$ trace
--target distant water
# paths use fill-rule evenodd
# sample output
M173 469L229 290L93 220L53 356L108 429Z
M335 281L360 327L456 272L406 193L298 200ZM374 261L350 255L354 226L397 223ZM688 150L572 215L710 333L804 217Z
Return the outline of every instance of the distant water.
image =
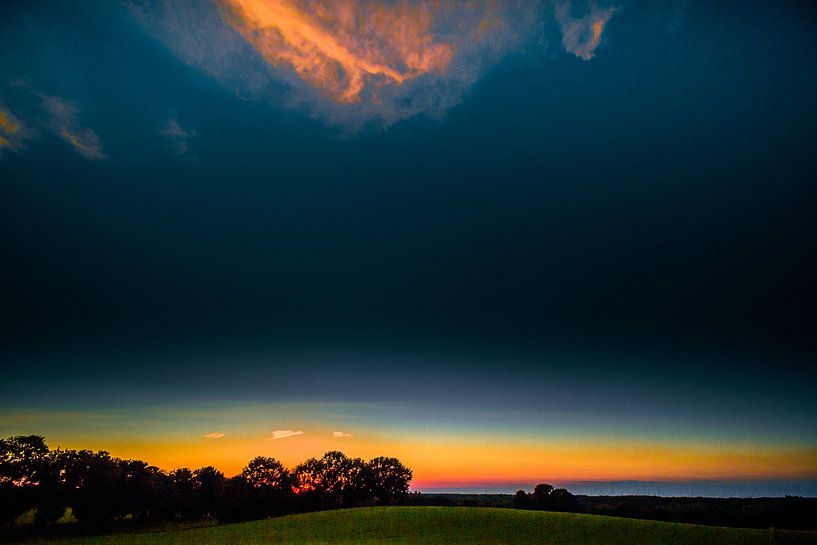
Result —
M611 481L607 482L593 481L551 482L558 487L564 487L574 494L587 495L647 495L673 497L780 497L785 495L808 497L817 497L817 480L776 480L722 481L708 480L706 481L667 481L663 482L641 481ZM428 493L493 494L512 494L521 489L530 492L537 483L497 485L493 483L489 485L461 487L418 488L413 490Z

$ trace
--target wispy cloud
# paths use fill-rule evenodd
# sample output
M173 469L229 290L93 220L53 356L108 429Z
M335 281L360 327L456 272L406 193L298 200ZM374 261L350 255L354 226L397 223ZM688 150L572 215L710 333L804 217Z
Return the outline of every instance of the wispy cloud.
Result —
M193 162L198 160L197 155L192 151L191 146L193 141L196 137L196 130L186 130L180 126L178 120L174 118L170 118L158 133L165 138L172 152L178 157L187 161Z
M21 126L19 121L14 115L9 112L5 111L4 109L0 109L0 131L6 134L14 134L19 131Z
M102 149L102 143L97 133L90 128L82 125L79 120L78 110L76 106L59 97L41 95L43 108L49 115L48 123L50 130L71 145L77 153L89 160L102 160L107 158Z
M592 59L600 42L605 26L617 11L617 7L600 8L594 3L590 4L588 12L579 17L574 17L572 13L572 5L570 1L558 3L555 7L555 15L561 29L562 37L562 44L567 51L587 61Z
M15 152L20 152L24 147L24 142L29 139L33 138L32 131L24 125L22 121L14 114L0 104L0 157L3 149L8 149Z
M103 160L108 158L103 151L101 139L95 131L81 122L79 108L72 103L62 98L46 94L33 87L24 80L18 79L13 81L6 90L10 92L14 109L14 113L0 101L0 149L4 148L19 152L25 148L26 141L36 140L42 132L52 133L69 144L79 155L90 160Z
M352 434L339 431L336 431L332 433L332 437L335 438L343 438L352 437Z
M268 440L275 440L288 438L301 435L304 435L304 432L299 430L298 431L290 430L274 430L271 437L265 438Z
M215 433L211 433L203 435L204 438L213 439L220 439L226 436L222 433L213 432Z

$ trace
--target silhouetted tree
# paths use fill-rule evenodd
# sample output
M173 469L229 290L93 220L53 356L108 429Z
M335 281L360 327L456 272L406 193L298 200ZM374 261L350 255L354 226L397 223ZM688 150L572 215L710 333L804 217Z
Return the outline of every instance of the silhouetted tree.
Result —
M70 492L68 499L78 522L86 526L97 527L105 525L118 515L122 515L122 501L119 495L121 471L117 460L104 451L94 452L87 450L63 451L61 457L61 469L64 473L64 485Z
M159 519L168 518L172 503L172 495L167 476L154 466L150 466L140 460L116 460L119 469L118 488L117 493L119 501L117 508L120 516L130 516L135 519Z
M64 500L59 480L59 476L54 470L54 456L47 446L43 437L33 436L15 436L0 440L0 523L8 523L29 509L37 508L35 522L42 525L59 518L64 511Z
M31 509L35 507L35 490L30 487L25 487L17 486L9 482L0 482L0 526L12 523L16 518Z
M294 473L294 489L297 495L298 505L298 511L312 511L324 508L330 507L329 495L324 488L323 477L323 464L319 459L311 458L295 467Z
M320 459L319 464L321 470L319 474L319 485L334 501L338 506L342 505L343 493L351 487L350 465L351 460L341 452L337 451L329 451Z
M549 484L543 483L535 485L532 496L532 500L535 507L541 509L547 506L550 494L552 493L555 487Z
M513 507L519 509L530 509L530 500L527 493L523 490L518 490L515 494L513 500Z
M210 518L214 517L218 510L225 482L224 474L211 466L196 469L193 473L194 508L193 509L195 515L204 518Z
M251 489L251 495L257 516L273 516L283 514L291 511L294 503L293 478L290 472L275 458L265 457L256 457L243 469L241 476L247 483Z
M342 506L358 506L363 504L374 496L373 487L373 476L369 464L360 458L347 459L344 483L341 490L342 500Z
M237 476L224 481L221 499L217 507L216 515L221 522L237 522L261 517L253 500L254 496L254 490L250 484L241 476Z
M534 487L533 493L529 495L520 489L514 497L513 504L516 508L571 512L578 512L582 511L582 507L573 494L563 488L556 489L552 484L540 483Z
M0 439L0 483L9 483L19 486L35 486L39 483L41 474L47 463L46 459L49 452L44 437L32 435L30 436L13 436L6 439Z
M35 523L39 526L45 526L56 522L64 513L69 501L70 490L65 485L63 457L66 451L62 450L49 451L43 458L43 464L38 485L36 487L36 510Z
M410 482L412 478L412 471L402 464L398 459L390 457L378 457L369 461L367 465L371 481L371 490L374 496L384 503L390 503L404 496L408 493Z
M295 468L295 487L302 510L359 505L371 497L373 480L369 465L359 458L351 458L338 451L329 451L320 459L311 458Z
M168 473L139 460L120 460L103 451L49 449L40 436L16 436L0 440L0 524L7 524L26 511L36 508L35 523L45 526L56 522L69 506L80 525L88 527L102 527L114 521L176 520L217 517L224 521L274 516L295 511L394 502L407 494L412 472L396 459L382 457L366 462L359 458L351 458L338 451L327 452L319 459L312 458L299 465L293 474L275 458L257 457L250 461L239 476L226 480L222 473L210 466L191 471L185 467Z
M196 516L194 501L194 485L193 472L187 468L179 468L169 473L168 478L170 483L172 503L171 512L171 517L184 520L190 519Z
M292 483L292 478L288 470L275 458L259 456L250 461L248 465L242 470L241 475L253 488L281 490L287 488L291 489Z
M581 512L582 508L574 495L564 488L559 488L552 491L549 496L549 502L548 509L553 511L566 512Z

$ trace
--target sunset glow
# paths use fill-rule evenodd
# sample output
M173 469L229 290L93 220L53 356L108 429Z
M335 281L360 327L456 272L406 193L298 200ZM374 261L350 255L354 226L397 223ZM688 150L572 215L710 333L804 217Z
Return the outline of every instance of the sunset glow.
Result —
M600 441L586 440L547 447L520 443L511 439L501 443L475 442L469 445L441 442L429 443L420 438L405 440L371 436L344 443L340 448L349 456L371 458L386 452L398 457L414 469L414 488L433 488L463 486L478 483L502 484L547 481L570 481L583 480L606 481L635 479L650 481L698 479L784 479L817 478L817 450L794 447L762 447L742 446L723 448L686 444L653 444L644 441L611 443ZM184 466L214 465L229 475L237 475L250 459L259 455L275 457L293 467L308 457L319 457L326 451L339 449L338 445L327 439L306 435L287 442L277 440L274 446L262 439L245 437L225 438L215 442L191 439L186 441L157 440L124 442L98 440L92 443L95 448L110 450L116 456L149 460L160 467L168 470ZM88 446L88 440L59 442L62 447Z
M359 1L325 2L287 0L221 0L226 20L250 43L267 62L276 67L290 67L308 83L338 102L358 102L365 87L376 95L378 86L398 85L432 71L445 72L453 54L452 45L438 41L432 33L434 10L432 2L415 3L401 2L390 4Z
M8 416L0 420L0 425L9 430L35 428L48 436L55 447L104 449L119 457L143 459L168 470L180 467L214 465L229 475L235 475L254 456L272 456L291 466L331 450L342 450L348 455L368 459L386 453L400 458L414 470L416 488L452 487L480 483L506 484L542 481L608 481L633 479L653 481L708 479L784 479L817 478L817 449L794 442L767 445L748 442L719 443L703 439L657 438L645 432L637 439L616 438L578 427L568 432L535 433L523 426L512 427L507 433L480 432L454 436L440 427L446 420L442 419L423 433L406 429L405 433L395 433L396 423L385 422L375 425L363 418L366 414L399 412L397 407L325 406L323 417L306 407L299 405L250 406L222 412L216 409L198 410L139 411L102 418L89 414L48 413ZM192 419L218 423L221 433L195 434L181 424ZM345 422L357 431L353 434L331 431L332 412L346 413ZM264 431L265 419L300 422L302 429ZM154 422L148 430L142 422Z

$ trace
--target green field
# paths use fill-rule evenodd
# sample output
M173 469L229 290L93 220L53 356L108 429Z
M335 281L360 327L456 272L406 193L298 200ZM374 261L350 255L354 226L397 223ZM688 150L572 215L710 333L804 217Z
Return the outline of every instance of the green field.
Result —
M429 545L526 544L555 544L688 545L817 543L814 534L793 532L785 533L760 530L723 528L586 515L483 508L419 507L381 507L344 510L305 514L245 523L179 530L26 541L32 543L91 545L123 544L128 545L178 544L195 545L245 545L268 544L306 545L319 544L425 544Z

